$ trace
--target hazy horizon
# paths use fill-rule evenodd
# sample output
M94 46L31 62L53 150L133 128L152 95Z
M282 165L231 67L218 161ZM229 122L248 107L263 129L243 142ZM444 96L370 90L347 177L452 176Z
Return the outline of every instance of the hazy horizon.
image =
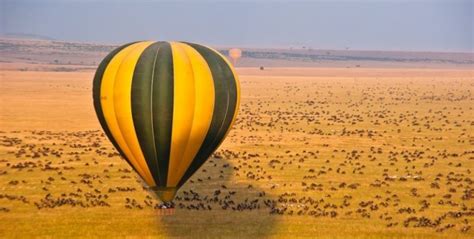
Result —
M69 1L49 0L43 1L23 0L17 1L1 0L1 19L0 35L15 33L41 35L60 40L119 44L142 39L159 40L181 40L221 46L264 47L268 48L287 47L305 47L325 49L341 49L407 51L473 52L473 2L468 0L446 1L439 0L435 1L339 1L335 2L323 1L288 2L280 1L182 1L176 2L154 1L81 1L73 0Z

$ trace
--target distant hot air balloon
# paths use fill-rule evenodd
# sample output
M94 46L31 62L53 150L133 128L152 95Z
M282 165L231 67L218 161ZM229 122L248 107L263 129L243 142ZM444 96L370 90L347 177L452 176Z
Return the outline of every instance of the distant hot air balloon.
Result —
M179 188L198 170L223 141L236 117L239 104L240 93L238 80L231 66L223 56L213 49L197 44L181 42L158 42L144 41L126 44L112 51L100 64L95 75L93 85L93 98L96 114L105 133L116 148L149 187L164 202L171 202Z
M229 56L233 61L233 65L235 66L237 62L237 61L242 55L242 51L240 49L236 48L233 48L229 50Z

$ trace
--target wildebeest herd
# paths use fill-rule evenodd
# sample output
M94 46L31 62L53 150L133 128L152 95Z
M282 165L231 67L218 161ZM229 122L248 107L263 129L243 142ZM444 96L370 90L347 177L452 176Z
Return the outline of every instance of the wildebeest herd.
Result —
M179 192L175 200L176 210L184 215L231 215L252 212L274 219L283 227L289 221L306 224L307 229L314 223L329 222L340 233L351 233L346 225L355 222L374 226L374 234L389 231L395 235L416 235L466 237L473 237L474 201L473 175L474 165L474 113L473 78L371 78L252 77L242 77L242 106L237 121L225 142ZM160 202L148 192L132 169L125 163L100 130L93 129L85 131L24 130L0 132L0 219L13 220L18 214L51 213L61 210L82 208L88 212L108 210L121 211L125 215L139 215L142 210L159 217Z

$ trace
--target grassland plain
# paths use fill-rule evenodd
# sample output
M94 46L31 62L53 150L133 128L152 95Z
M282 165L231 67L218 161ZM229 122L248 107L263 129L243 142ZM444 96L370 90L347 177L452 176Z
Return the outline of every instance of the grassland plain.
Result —
M1 71L0 122L0 237L9 238L42 237L157 237L204 238L227 237L251 238L255 237L294 238L302 237L333 238L474 238L474 195L472 171L474 167L473 106L474 75L472 70L452 69L418 69L266 68L262 72L256 68L238 68L242 89L241 108L235 126L219 150L179 192L176 199L177 206L174 215L164 215L156 206L159 202L146 191L133 171L118 155L101 131L92 107L91 86L93 72Z

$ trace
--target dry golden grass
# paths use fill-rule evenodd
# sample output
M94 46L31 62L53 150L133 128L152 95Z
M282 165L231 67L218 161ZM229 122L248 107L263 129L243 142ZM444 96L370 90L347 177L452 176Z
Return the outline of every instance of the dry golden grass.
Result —
M302 237L335 238L473 238L474 194L472 172L474 168L473 105L474 75L470 70L400 69L288 68L268 68L263 71L253 68L239 68L242 90L241 110L236 125L218 151L178 194L175 215L161 215L162 211L153 208L158 203L142 187L136 176L118 155L103 135L92 108L91 85L93 72L33 72L1 71L0 126L0 237L170 237L212 238L217 237L268 237L285 238Z

